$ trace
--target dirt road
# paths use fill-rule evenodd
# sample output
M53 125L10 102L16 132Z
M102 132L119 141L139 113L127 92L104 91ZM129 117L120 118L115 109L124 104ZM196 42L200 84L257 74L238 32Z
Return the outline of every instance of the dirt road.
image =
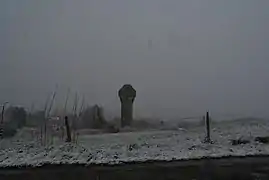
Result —
M0 180L56 180L60 179L71 180L123 180L127 179L132 180L180 180L178 179L187 180L234 180L232 179L241 180L269 180L269 156L259 157L246 157L244 158L234 157L218 159L208 159L184 161L164 162L151 162L135 164L127 164L115 166L93 166L87 167L80 165L47 165L37 168L31 168L27 167L19 168L12 168L0 169Z

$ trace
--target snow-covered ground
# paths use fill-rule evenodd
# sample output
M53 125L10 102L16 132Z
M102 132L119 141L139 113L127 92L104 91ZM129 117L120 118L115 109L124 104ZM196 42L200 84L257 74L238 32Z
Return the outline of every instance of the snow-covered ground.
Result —
M205 157L240 156L253 155L269 155L269 144L263 144L253 141L256 136L269 136L269 121L230 122L220 123L212 125L212 136L213 144L207 144L203 143L205 135L204 128L195 128L186 130L182 129L170 131L131 132L127 133L92 135L80 136L77 143L68 143L56 142L52 145L42 146L38 142L24 138L17 137L7 140L7 139L0 141L0 167L15 166L23 166L27 165L38 166L48 163L52 163L56 164L65 163L97 164L102 163L116 164L125 162L155 160L172 160L195 159ZM237 139L242 138L250 140L250 143L237 145L235 146L231 144L231 139Z

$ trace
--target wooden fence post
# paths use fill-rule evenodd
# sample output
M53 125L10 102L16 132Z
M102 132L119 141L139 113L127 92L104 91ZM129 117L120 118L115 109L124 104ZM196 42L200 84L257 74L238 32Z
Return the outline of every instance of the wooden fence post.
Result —
M206 137L205 141L206 143L210 143L211 142L210 131L210 121L209 112L206 113L206 119L205 117L206 123Z
M5 107L7 103L8 105L8 102L5 102L2 106L1 118L0 127L0 138L2 139L3 138L4 128L4 119Z
M68 117L66 115L65 117L65 121L66 131L67 137L66 142L71 142L71 135L69 123L68 121Z

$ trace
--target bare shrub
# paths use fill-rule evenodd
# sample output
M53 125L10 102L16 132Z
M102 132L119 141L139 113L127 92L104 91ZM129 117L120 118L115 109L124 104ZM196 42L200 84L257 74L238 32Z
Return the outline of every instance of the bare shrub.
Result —
M105 132L112 133L116 133L120 132L119 128L117 127L115 127L117 126L110 123L106 126L105 131Z
M10 106L5 112L5 119L7 123L8 121L8 125L15 129L23 127L26 123L26 121L27 113L24 108L20 107Z
M45 115L44 111L36 111L30 114L28 114L26 122L26 126L31 127L37 127L41 125L41 124L44 119L44 113Z
M86 108L81 114L81 118L80 127L87 128L98 129L102 129L106 127L107 123L104 117L104 115L103 108L98 106L99 105L94 105L94 106Z
M17 129L15 127L11 127L13 126L9 123L4 123L3 130L3 138L9 138L15 136L17 132Z

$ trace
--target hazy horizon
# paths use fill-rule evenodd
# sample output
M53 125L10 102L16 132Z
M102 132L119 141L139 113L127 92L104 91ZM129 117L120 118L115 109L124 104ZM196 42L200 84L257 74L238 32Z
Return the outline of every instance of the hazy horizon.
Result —
M56 105L61 108L68 88L71 88L72 96L69 102L72 103L75 91L81 96L85 95L85 100L90 104L101 104L110 115L119 115L120 100L117 96L117 92L124 83L132 84L137 91L137 96L134 106L135 116L162 117L172 118L204 114L208 110L216 115L229 114L239 116L248 116L269 117L269 34L269 1L237 0L216 1L202 0L184 0L180 1L172 0L163 1L159 0L79 0L75 1L67 0L48 0L44 1L32 0L1 0L0 5L0 104L6 100L12 104L30 107L33 102L36 108L42 108L48 94L52 92L58 83L58 96L56 100Z

